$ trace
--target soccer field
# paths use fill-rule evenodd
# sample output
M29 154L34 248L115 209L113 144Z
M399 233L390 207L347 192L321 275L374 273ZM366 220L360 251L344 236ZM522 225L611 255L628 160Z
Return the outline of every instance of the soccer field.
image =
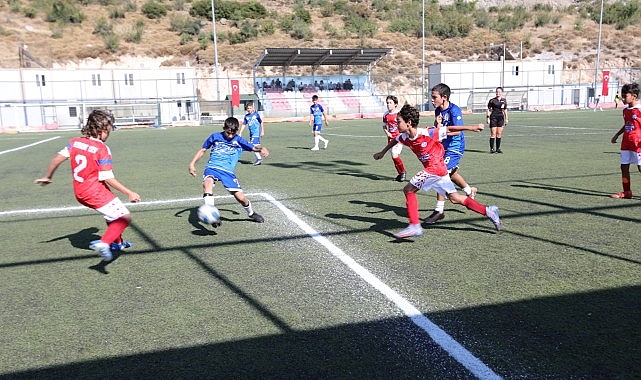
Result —
M489 155L489 131L466 133L467 147L460 171L470 184L479 188L478 202L498 205L505 229L498 233L487 218L448 202L445 219L426 227L421 237L397 241L392 235L407 225L405 200L390 157L371 159L386 143L378 120L332 121L322 134L331 141L327 150L310 151L313 141L308 123L267 123L263 142L272 153L260 166L252 166L253 155L245 152L237 169L239 181L265 224L253 223L221 186L214 189L223 224L215 229L200 224L195 211L202 202L200 180L188 175L188 163L205 138L220 127L118 130L109 139L116 177L144 200L129 206L134 219L124 236L135 244L106 267L107 275L89 268L100 261L87 247L105 231L101 216L77 204L72 193L69 164L62 165L48 187L34 186L33 179L42 176L50 159L77 131L0 135L0 220L2 243L0 258L0 378L302 378L433 379L466 378L589 379L639 378L641 299L641 174L632 170L633 199L611 199L608 195L621 191L618 146L609 140L623 122L619 110L512 113L501 145L505 154ZM418 194L421 218L430 214L435 204L435 192ZM407 147L401 153L410 176L422 167ZM479 123L485 115L466 115L466 124ZM206 158L196 168L201 173Z

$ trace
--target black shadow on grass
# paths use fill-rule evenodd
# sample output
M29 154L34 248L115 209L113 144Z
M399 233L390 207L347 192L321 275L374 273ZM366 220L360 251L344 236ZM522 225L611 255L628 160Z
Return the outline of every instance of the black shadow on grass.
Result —
M406 318L400 317L373 321L347 324L305 331L286 331L273 335L101 359L1 374L1 379L178 379L414 379L470 379L475 377L453 359ZM641 368L639 364L641 331L638 327L641 307L641 286L632 286L489 305L430 313L427 317L470 351L496 373L506 379L632 379L641 377Z
M524 182L524 184L513 184L509 186L520 188L533 189L538 189L548 191L552 191L561 193L574 194L584 196L588 196L602 198L606 197L609 198L612 193L599 192L578 188L566 187L544 184L540 184L534 183Z
M42 241L41 243L48 243L65 239L69 239L70 243L73 247L83 249L87 249L91 241L100 239L101 236L97 234L100 230L96 227L89 227L74 233L54 238L46 241Z
M311 172L315 172L330 173L336 175L349 176L374 180L389 180L392 178L382 176L376 173L368 173L354 168L358 166L368 166L360 162L341 160L335 160L331 161L324 161L320 162L316 161L305 161L293 163L274 163L269 165L276 167L290 169L296 168L305 170Z

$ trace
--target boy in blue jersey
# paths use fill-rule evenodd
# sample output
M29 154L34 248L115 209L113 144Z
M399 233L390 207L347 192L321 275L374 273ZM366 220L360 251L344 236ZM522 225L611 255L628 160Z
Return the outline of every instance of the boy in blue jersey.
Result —
M458 132L454 131L456 126L464 126L463 118L461 109L456 105L449 101L451 90L446 84L441 83L431 88L431 101L435 108L435 119L434 126L439 127L447 127L450 132L448 132L448 137L441 142L445 150L444 160L452 181L465 192L466 195L474 200L477 190L475 187L470 187L458 171L460 161L464 153L465 147L465 138L462 131ZM424 219L424 223L433 224L444 218L445 197L441 194L437 194L437 200L435 210L431 215Z
M313 152L319 150L319 141L323 141L324 145L324 149L327 149L328 144L329 140L323 138L320 134L323 124L323 119L326 127L328 125L327 116L322 106L318 102L318 96L313 94L312 99L312 103L313 103L310 107L310 115L309 124L312 129L314 137L314 147L310 148Z
M264 125L259 113L255 111L254 102L248 102L245 107L247 114L244 116L243 123L238 134L241 136L246 126L248 127L250 136L249 137L249 143L256 145L260 145L261 141L261 137L264 136ZM262 164L262 157L260 152L255 151L254 154L256 159L253 165L256 166Z
M225 120L222 132L213 133L206 139L189 164L189 172L192 176L196 176L195 163L204 155L207 150L211 149L209 160L203 174L203 196L205 204L214 205L213 189L216 181L220 181L225 188L245 209L249 218L254 221L260 223L264 222L264 218L253 210L251 203L244 193L235 173L235 168L243 151L260 152L264 158L269 155L268 149L259 145L255 145L238 136L239 122L235 117L230 117Z

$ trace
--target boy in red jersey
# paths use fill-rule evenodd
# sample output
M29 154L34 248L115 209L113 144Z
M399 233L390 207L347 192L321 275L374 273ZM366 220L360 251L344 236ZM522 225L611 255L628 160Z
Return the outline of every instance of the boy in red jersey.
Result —
M416 174L403 189L406 200L406 204L410 225L406 228L395 234L395 238L404 238L422 235L423 231L420 223L418 201L415 193L421 190L428 191L432 189L446 196L453 204L461 204L467 208L491 219L497 230L502 229L497 206L485 206L470 197L458 193L449 175L444 160L444 149L439 140L446 138L447 128L441 127L433 132L437 135L431 138L429 128L417 128L419 121L419 111L406 103L398 113L398 127L401 134L396 139L391 141L379 152L374 154L373 158L377 160L383 157L389 149L399 142L410 147L425 168Z
M383 116L383 129L388 139L388 142L394 140L400 133L398 130L397 115L398 97L389 94L386 99L387 110L385 112ZM398 175L395 179L398 182L404 182L406 178L406 171L402 159L399 157L402 150L403 144L398 143L391 148L391 156Z
M632 83L623 85L621 92L621 97L623 102L627 107L623 109L624 124L611 139L612 144L616 143L619 136L623 135L621 143L620 170L621 168L623 192L611 195L612 198L632 198L630 178L630 164L636 165L641 173L641 106L638 102L639 91L639 87L638 83Z
M74 194L78 202L103 214L107 224L107 228L100 240L91 241L90 248L100 255L105 263L113 260L112 251L130 247L131 243L123 241L121 235L132 220L129 211L111 190L112 188L127 196L130 202L140 202L140 196L123 185L115 177L112 170L112 158L110 150L105 142L108 138L114 123L114 117L108 111L94 110L89 114L86 125L81 130L82 136L71 139L67 144L51 161L44 177L35 180L35 183L43 186L51 183L53 174L64 161L70 159L73 183Z

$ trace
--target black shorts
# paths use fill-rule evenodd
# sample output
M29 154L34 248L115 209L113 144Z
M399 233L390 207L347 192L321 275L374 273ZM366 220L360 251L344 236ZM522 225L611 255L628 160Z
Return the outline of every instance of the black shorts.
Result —
M503 115L497 116L491 115L490 118L490 122L489 124L490 128L499 127L504 127L504 117Z

